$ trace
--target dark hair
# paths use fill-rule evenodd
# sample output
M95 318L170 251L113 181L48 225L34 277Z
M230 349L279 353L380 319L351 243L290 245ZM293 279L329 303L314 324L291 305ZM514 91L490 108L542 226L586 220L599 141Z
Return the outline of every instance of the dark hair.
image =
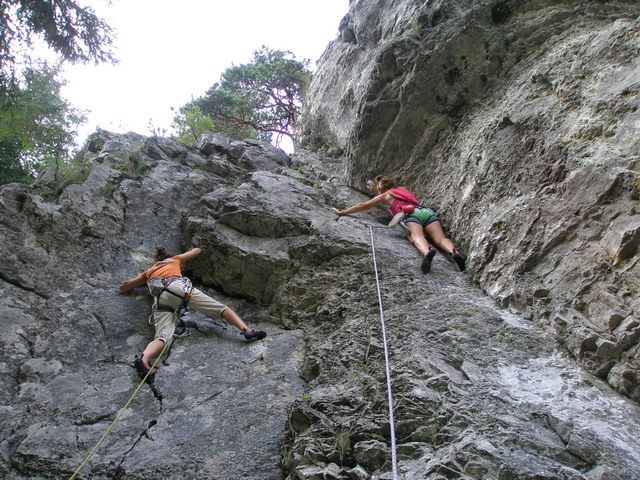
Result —
M164 246L156 246L155 248L156 252L154 257L156 261L161 261L171 257L176 256L173 254L168 252Z

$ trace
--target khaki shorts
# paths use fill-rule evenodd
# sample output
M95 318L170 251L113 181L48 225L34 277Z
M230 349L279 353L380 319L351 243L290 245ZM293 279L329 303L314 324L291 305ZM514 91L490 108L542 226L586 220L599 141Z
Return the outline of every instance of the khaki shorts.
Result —
M193 288L191 297L188 303L188 308L202 313L212 318L220 317L228 307L202 292L196 288ZM175 313L166 311L156 311L153 315L155 330L155 339L162 340L170 345L173 339L173 335L177 326L178 321L178 317ZM181 303L181 299L169 293L165 292L160 297L160 301L161 305L167 305L177 309Z

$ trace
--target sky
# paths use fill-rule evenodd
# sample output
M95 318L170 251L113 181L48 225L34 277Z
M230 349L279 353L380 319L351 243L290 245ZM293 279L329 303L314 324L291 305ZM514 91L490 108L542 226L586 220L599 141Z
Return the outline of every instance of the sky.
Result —
M61 76L67 81L61 93L74 107L87 111L88 122L78 130L77 142L82 145L89 134L100 128L119 133L132 131L144 135L150 135L153 129L168 136L173 132L171 125L174 113L171 108L178 109L192 99L202 96L220 77L221 73L229 67L250 62L254 52L263 45L276 50L289 50L299 59L309 59L312 71L328 43L336 38L340 21L347 12L349 0L171 0L111 0L87 0L78 3L90 7L115 30L114 54L119 61L118 65L66 65Z

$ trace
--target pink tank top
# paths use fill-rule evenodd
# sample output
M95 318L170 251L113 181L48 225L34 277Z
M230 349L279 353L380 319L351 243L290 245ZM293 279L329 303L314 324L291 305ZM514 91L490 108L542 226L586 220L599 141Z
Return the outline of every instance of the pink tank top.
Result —
M386 193L390 194L395 198L389 209L390 214L394 216L401 211L402 207L407 204L418 205L418 202L415 196L410 192L402 187L399 187L388 190Z

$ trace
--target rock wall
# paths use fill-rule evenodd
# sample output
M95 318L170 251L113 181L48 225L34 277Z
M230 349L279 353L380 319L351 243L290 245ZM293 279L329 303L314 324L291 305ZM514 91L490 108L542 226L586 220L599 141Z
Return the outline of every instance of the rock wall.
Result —
M301 146L346 158L344 182L362 189L366 178L384 173L409 186L444 218L444 225L469 257L469 271L479 286L501 304L526 315L555 336L580 363L618 391L636 400L640 400L640 306L638 302L640 226L638 203L640 196L640 124L638 95L640 72L640 5L634 1L415 1L353 1L342 24L343 34L326 48L313 80L298 131Z
M132 366L133 359L153 337L153 328L148 322L151 304L146 287L121 295L118 283L134 276L151 264L155 245L165 245L173 251L182 251L191 245L184 224L205 196L219 189L233 189L241 177L261 168L285 168L291 161L283 152L261 143L231 141L211 135L202 137L202 150L191 151L171 140L100 132L91 136L81 154L90 171L84 183L61 188L46 171L36 188L13 184L3 186L0 192L2 265L0 269L1 311L0 472L8 479L70 478L133 393L138 381ZM279 438L283 437L287 407L304 390L299 374L303 336L300 330L277 327L265 307L228 296L194 274L196 284L239 312L251 326L263 327L271 335L263 342L248 345L239 334L219 319L212 323L204 316L192 313L184 317L192 334L176 340L154 389L144 386L78 478L250 478L281 479Z
M391 428L395 432L398 469L403 478L552 479L629 479L640 469L640 407L584 371L559 351L553 338L535 324L498 307L444 256L438 256L429 275L420 273L419 256L402 235L380 223L379 211L337 221L329 207L352 204L366 197L338 181L343 162L303 149L292 158L266 144L233 141L215 134L204 134L193 150L166 139L97 132L81 153L89 174L82 184L66 185L42 179L35 188L12 184L1 187L0 338L0 472L10 480L71 478L105 432L106 438L75 478L110 479L341 480L388 479L391 475ZM179 252L198 245L204 251L186 271L195 284L238 311L249 325L261 327L270 334L262 342L248 343L220 320L189 312L168 357L161 363L153 389L144 384L110 432L109 428L140 382L130 363L153 336L148 320L151 300L144 287L122 295L116 287L150 264L154 246L161 243ZM378 289L387 327L395 422L389 420Z
M634 1L354 1L341 25L339 38L328 46L311 86L293 158L261 142L237 142L209 131L190 149L169 139L96 132L79 154L88 175L80 185L57 181L55 173L47 170L33 188L14 184L0 186L0 473L10 480L70 478L139 385L131 362L151 338L150 298L144 287L122 295L116 287L149 265L155 244L179 252L198 245L204 252L186 268L195 284L238 311L248 324L268 331L266 340L249 344L221 321L189 312L169 355L161 364L154 388L143 387L77 477L94 479L355 480L391 479L391 431L395 432L398 470L402 479L510 479L629 480L640 472L640 407L638 403L638 99L638 4ZM368 198L358 191L373 173L389 173L411 187L443 216L445 228L469 256L469 271L461 275L444 255L438 255L428 276L420 273L418 254L399 233L384 226L389 217L381 210L337 220L330 206L344 207ZM389 420L379 300L385 318L395 422Z

